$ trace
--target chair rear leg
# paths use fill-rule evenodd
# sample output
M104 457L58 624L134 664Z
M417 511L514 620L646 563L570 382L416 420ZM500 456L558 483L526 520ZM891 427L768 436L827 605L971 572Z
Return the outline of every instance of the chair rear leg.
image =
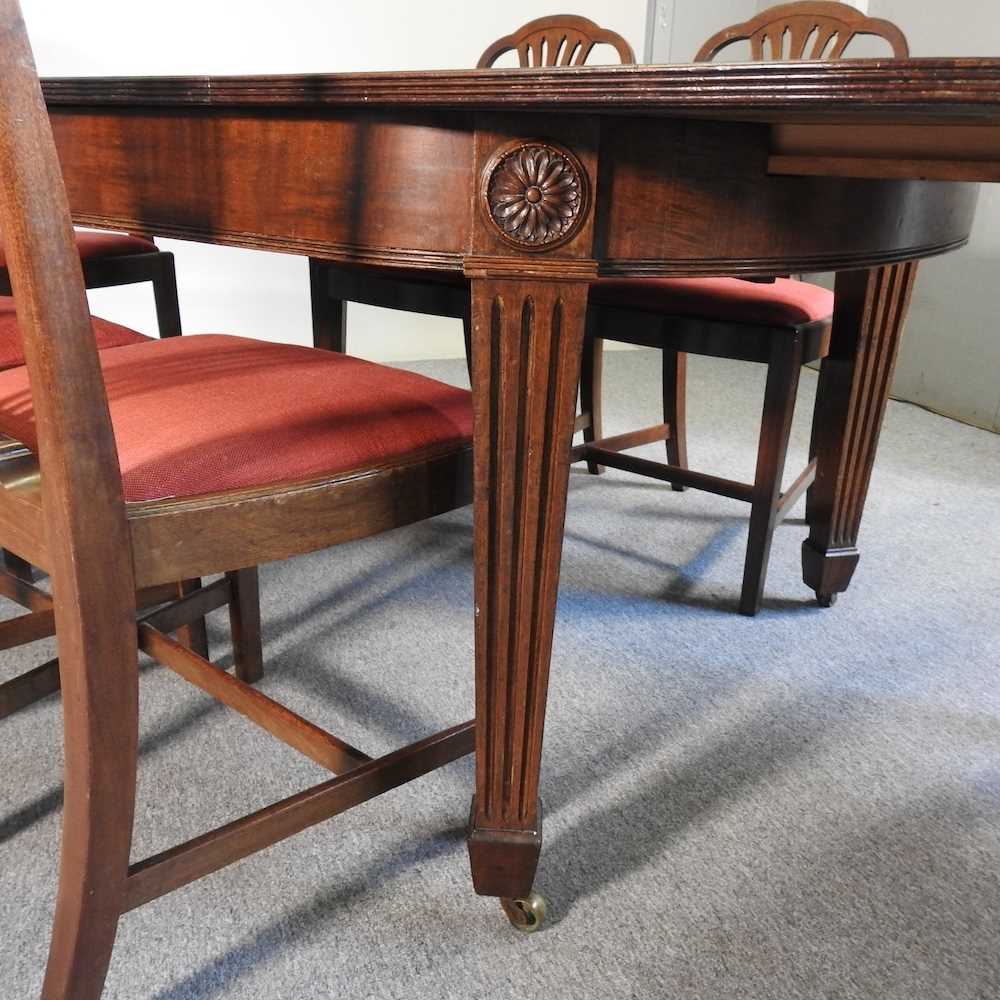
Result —
M790 335L773 347L768 368L750 520L748 544L739 612L752 617L760 608L772 539L777 517L782 480L802 361L801 344L797 336Z
M472 374L472 329L471 312L467 310L462 319L463 325L463 332L465 348L465 354L467 365L467 369L471 384Z
M152 281L159 334L161 339L182 335L174 258L172 253L161 251L158 258L159 266Z
M662 352L662 385L664 420L669 429L669 435L666 441L667 460L669 464L686 469L688 468L686 437L686 380L687 354L666 349ZM686 487L682 484L671 483L672 490L679 492L685 491Z
M329 286L329 265L326 261L310 258L309 263L310 291L314 347L341 353L346 353L346 302L331 297Z
M104 607L94 611L102 602L100 593L63 605L59 623L65 747L66 751L63 832L59 887L42 1000L99 1000L125 900L133 820L138 736L138 673L134 626L116 603L122 599L113 586Z
M602 438L603 339L595 335L588 315L588 330L584 343L581 364L580 401L582 414L589 417L589 421L583 430L584 443L592 443ZM600 475L605 468L588 458L587 463L588 472L593 475Z
M263 676L263 666L258 571L256 566L226 573L232 592L229 609L233 647L235 676L247 683L254 683Z
M205 618L201 618L177 630L177 640L206 659L210 659L210 652ZM201 579L193 579L181 582L178 586L179 595L184 596L201 588Z

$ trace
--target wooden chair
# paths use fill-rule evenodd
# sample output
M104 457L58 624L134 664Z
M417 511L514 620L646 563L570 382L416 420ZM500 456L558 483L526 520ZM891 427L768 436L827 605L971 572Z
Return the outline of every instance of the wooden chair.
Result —
M815 457L784 493L781 486L801 365L827 355L833 308L833 294L820 287L780 277L768 284L724 277L631 280L601 279L591 289L581 386L583 445L574 449L573 460L586 460L591 473L609 466L670 483L675 491L689 486L751 503L751 516L739 612L754 616L760 608L773 532L815 477ZM754 483L746 484L693 471L688 468L685 415L686 356L691 353L764 363L768 369ZM749 39L754 59L762 59L767 47L772 58L839 58L853 38L866 33L887 39L896 57L907 55L906 39L895 25L867 17L846 4L827 2L788 3L765 11L749 21L716 33L700 50L695 61L709 60L730 44ZM662 350L663 424L602 439L601 398L602 341L608 339ZM666 465L622 453L627 449L664 439L667 453ZM832 604L832 595L816 594L822 604Z
M182 333L173 253L159 250L151 239L131 234L74 230L74 236L82 267L86 289L93 289L146 282L152 284L159 337L177 336ZM34 569L11 552L2 552L2 559L5 569L30 583L34 580ZM11 294L10 278L2 234L0 234L0 299L8 301ZM202 638L196 645L208 655L203 626L198 627ZM4 317L8 311L8 305L2 305Z
M49 573L55 597L52 607L60 659L66 749L63 844L59 890L43 999L94 1000L100 993L121 914L472 751L475 723L464 723L375 759L301 718L170 638L168 632L226 603L239 621L238 638L252 632L253 605L244 589L249 567L380 532L466 504L471 498L471 407L468 393L416 375L313 349L220 336L169 338L97 351L56 150L17 0L0 0L0 213L27 365L0 373L0 431L24 445L4 463L0 493L0 544ZM137 644L151 656L334 773L331 779L153 857L130 864L137 753ZM136 617L136 592L222 571L225 578ZM25 590L24 603L42 600Z
M182 334L173 254L159 249L152 240L142 236L122 233L77 231L73 234L81 261L86 289L93 289L147 282L152 284L159 337L176 336ZM10 278L2 235L0 233L0 296L9 296L11 292Z
M29 612L0 622L0 650L12 649L55 634L52 596L36 585L34 566L13 553L4 550L4 567L0 571L0 594ZM58 659L52 659L0 685L0 720L58 691L60 682ZM0 371L23 367L25 363L22 334L18 326L13 298L0 295ZM92 317L92 329L98 350L146 342L149 338L133 330L97 317ZM256 680L260 675L260 635L246 631L233 645L243 652L234 662L237 675L246 680ZM198 580L150 588L136 595L138 606L147 609L172 601L198 588ZM22 443L10 438L0 438L0 485L7 485L10 474L25 464L12 461L29 455ZM177 640L207 659L209 655L205 618L199 618L177 629ZM255 572L245 570L241 592L244 601L257 605ZM247 627L260 617L256 613L241 623ZM242 622L233 620L234 628Z
M461 319L463 323L467 361L471 357L470 297L467 284L463 278L452 279L418 271L387 277L384 270L375 274L362 268L350 268L311 257L309 266L314 346L329 350L346 351L347 302L352 302L422 314ZM477 63L477 68L491 68L506 52L517 51L521 67L584 65L597 45L607 45L615 49L623 63L635 63L635 56L629 43L617 33L603 29L589 19L571 15L557 15L533 20L512 34L499 39L487 48Z

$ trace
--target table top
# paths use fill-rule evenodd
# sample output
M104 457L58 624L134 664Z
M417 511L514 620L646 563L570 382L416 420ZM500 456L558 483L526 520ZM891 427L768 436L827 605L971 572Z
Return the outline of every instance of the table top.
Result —
M42 82L49 108L93 105L309 108L412 108L484 110L511 109L634 114L769 122L806 121L1000 125L1000 58L921 58L822 62L719 63L365 73L316 75L50 78Z

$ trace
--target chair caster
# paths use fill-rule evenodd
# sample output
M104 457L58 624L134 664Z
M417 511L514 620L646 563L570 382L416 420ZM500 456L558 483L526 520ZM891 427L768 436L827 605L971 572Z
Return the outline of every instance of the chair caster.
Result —
M545 898L534 890L526 898L500 898L501 906L513 926L522 933L532 933L540 929L545 919L547 906Z
M826 608L833 607L836 603L838 595L836 592L830 593L822 593L817 591L815 596L820 607Z

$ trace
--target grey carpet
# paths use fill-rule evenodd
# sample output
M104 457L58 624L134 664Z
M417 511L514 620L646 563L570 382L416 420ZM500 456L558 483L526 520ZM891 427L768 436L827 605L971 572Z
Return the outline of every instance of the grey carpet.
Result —
M611 473L601 480L573 472L544 762L545 844L538 884L551 901L546 931L527 938L509 928L496 903L471 893L462 832L471 791L472 761L460 762L124 917L105 996L165 1000L196 998L566 998L992 1000L1000 994L1000 622L1000 438L901 404L890 405L862 534L863 556L853 587L833 610L816 609L800 580L801 510L777 534L763 613L754 621L735 616L746 531L746 509L736 502ZM472 715L471 514L465 510L377 539L263 569L267 673L263 689L373 753ZM145 664L141 681L142 751L135 856L143 856L315 782L322 773L163 670ZM0 998L36 997L47 947L60 829L60 716L56 698L4 722L0 815ZM692 360L691 461L705 471L750 476L763 375L749 366ZM657 358L637 352L611 355L608 364L609 432L656 418ZM789 471L804 460L814 376L807 372ZM41 644L2 655L0 679L48 654ZM461 362L414 366L458 381ZM227 652L224 621L211 620L215 650Z

